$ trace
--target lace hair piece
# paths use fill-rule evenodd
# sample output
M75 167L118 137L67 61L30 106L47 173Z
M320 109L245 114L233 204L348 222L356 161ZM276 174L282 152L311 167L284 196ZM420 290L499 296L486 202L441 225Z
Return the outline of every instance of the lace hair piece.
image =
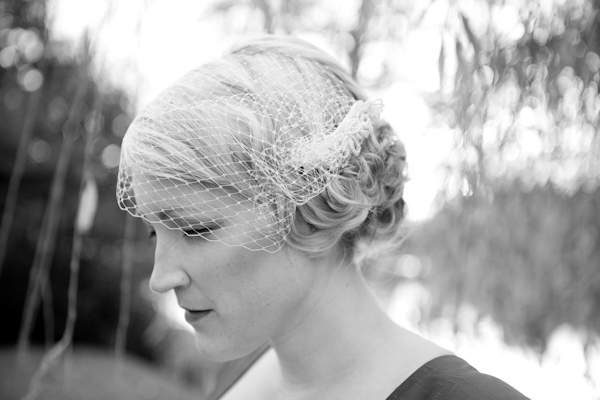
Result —
M353 106L337 128L332 133L319 132L311 137L304 137L299 139L290 150L289 159L290 164L296 168L301 167L310 169L317 168L322 168L326 171L334 174L347 160L351 154L358 156L363 140L373 133L373 121L378 119L383 107L382 100L369 100L365 102L358 100Z
M153 224L161 224L184 235L246 248L274 252L281 248L290 229L295 210L321 193L338 177L351 158L359 155L363 140L372 134L383 105L380 100L357 100L344 83L327 65L293 53L252 48L236 52L214 63L191 71L165 91L135 118L123 140L118 178L117 197L120 208Z

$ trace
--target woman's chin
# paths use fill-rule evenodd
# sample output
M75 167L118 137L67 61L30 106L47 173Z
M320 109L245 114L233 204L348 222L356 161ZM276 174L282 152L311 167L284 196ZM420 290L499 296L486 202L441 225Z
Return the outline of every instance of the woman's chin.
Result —
M203 336L195 332L195 342L196 348L202 358L215 362L225 362L243 358L259 348L260 346L253 347L246 345L239 346L234 343L227 343L210 340Z

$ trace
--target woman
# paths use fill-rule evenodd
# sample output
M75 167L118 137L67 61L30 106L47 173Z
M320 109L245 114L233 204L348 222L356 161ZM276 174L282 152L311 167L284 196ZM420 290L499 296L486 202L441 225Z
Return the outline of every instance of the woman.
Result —
M244 44L222 59L194 70L167 89L134 120L123 141L118 192L120 207L148 221L157 240L154 269L150 281L151 289L162 294L173 289L189 323L194 327L197 350L207 359L224 362L259 352L260 356L219 398L223 400L244 399L523 399L522 395L501 381L478 372L450 352L391 322L366 286L354 262L362 247L397 247L404 206L402 198L406 154L389 126L378 118L383 104L370 100L345 71L330 57L305 42L288 38L266 37Z

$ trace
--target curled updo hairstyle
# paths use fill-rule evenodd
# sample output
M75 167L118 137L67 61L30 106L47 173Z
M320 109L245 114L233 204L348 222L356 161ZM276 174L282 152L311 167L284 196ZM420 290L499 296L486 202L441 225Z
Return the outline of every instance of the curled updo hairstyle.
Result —
M353 255L359 242L381 250L397 250L402 240L400 225L404 216L405 204L402 198L405 180L406 156L404 147L394 136L393 130L387 122L380 121L375 128L374 135L364 140L359 156L352 156L350 162L337 179L334 179L325 191L302 206L298 206L287 243L310 254L325 253L339 243L344 245L345 251Z
M357 101L367 101L367 96L352 78L334 59L315 47L297 39L267 36L239 45L229 55L191 72L162 94L159 103L161 110L170 107L170 118L144 125L144 116L140 117L137 140L148 142L147 148L153 150L135 163L148 163L157 176L167 169L185 181L211 181L221 188L232 187L239 193L259 203L264 196L252 192L279 184L289 174L282 172L277 178L257 179L257 172L265 168L248 154L262 154L277 159L277 151L289 151L291 140L281 146L281 137L300 139L335 130ZM285 214L286 244L316 258L341 245L347 253L353 254L359 243L398 245L400 238L400 223L404 217L405 150L388 123L374 118L372 131L333 174L327 174L327 183L306 201L275 202L274 214ZM309 174L301 166L290 172L304 179ZM297 180L292 182L290 191L304 190ZM284 197L274 189L269 201ZM227 181L227 176L243 177L233 183ZM264 182L256 184L245 184L256 179ZM193 152L185 152L184 147L193 148ZM145 114L153 117L152 110ZM191 170L204 172L192 174Z

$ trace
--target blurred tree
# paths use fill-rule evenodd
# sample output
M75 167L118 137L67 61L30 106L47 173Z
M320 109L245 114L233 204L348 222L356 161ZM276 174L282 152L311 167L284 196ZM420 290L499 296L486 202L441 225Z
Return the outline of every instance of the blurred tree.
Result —
M102 84L100 79L91 75L82 53L69 52L63 44L47 40L46 2L42 0L25 1L0 1L0 142L0 207L5 210L0 234L4 253L0 273L0 311L4 317L0 345L14 345L23 320L29 275L36 252L40 271L33 281L41 283L38 288L29 292L28 297L35 300L34 293L42 294L43 312L33 313L31 339L35 343L50 344L63 333L67 318L69 270L81 182L91 182L98 187L99 212L103 216L81 240L81 271L78 294L78 319L73 334L74 342L105 345L114 344L119 307L122 251L123 217L114 200L114 193L120 141L131 118L132 108L126 95L117 89ZM133 302L127 347L131 351L146 358L154 358L153 351L142 335L153 317L153 309L144 296L136 295ZM136 247L133 292L138 293L141 287L139 283L148 276L149 254L140 254L140 246ZM85 141L90 138L89 175L82 181ZM36 310L40 306L33 301L31 309ZM90 224L79 220L81 228ZM54 208L50 208L50 198L54 199ZM13 190L7 189L10 180ZM54 217L55 227L49 222ZM47 275L48 285L44 284Z
M569 196L549 185L525 191L517 183L494 192L493 199L473 195L459 202L451 202L431 220L416 228L408 239L407 251L428 260L431 270L421 279L430 290L431 302L424 311L427 315L423 323L443 316L458 323L458 312L465 303L476 309L480 317L489 316L503 325L506 340L510 343L530 346L542 352L554 330L562 324L569 324L586 337L589 345L595 343L600 333L600 317L597 311L600 307L600 190L590 193L580 190Z
M277 34L310 33L317 33L326 37L328 42L345 51L338 55L347 61L354 77L357 76L361 61L363 48L370 42L393 39L389 36L395 34L396 30L390 28L388 7L385 3L371 0L361 0L344 2L343 7L339 8L339 4L314 0L292 0L288 1L254 0L241 1L223 0L216 2L212 8L213 14L223 15L226 26L226 31L234 33L273 33Z
M455 147L445 166L446 186L442 196L443 209L435 218L422 226L411 242L417 253L432 257L434 272L428 280L433 298L433 317L448 312L454 316L463 303L474 305L482 315L490 315L503 324L508 341L529 344L543 350L553 330L562 324L569 324L583 332L592 344L600 334L600 316L594 310L600 309L600 269L598 225L600 170L600 95L600 2L582 1L569 2L521 3L477 2L468 7L466 2L451 3L447 14L440 54L440 92L431 104L438 112L437 123L454 135Z
M600 141L598 133L600 105L598 90L600 79L600 2L581 1L533 3L529 2L498 4L491 2L478 2L470 8L463 7L461 2L454 3L449 10L440 53L440 95L432 103L439 112L438 122L455 133L456 146L446 170L448 178L447 199L458 194L483 193L518 178L527 188L548 183L573 194L581 185L591 191L600 184Z

